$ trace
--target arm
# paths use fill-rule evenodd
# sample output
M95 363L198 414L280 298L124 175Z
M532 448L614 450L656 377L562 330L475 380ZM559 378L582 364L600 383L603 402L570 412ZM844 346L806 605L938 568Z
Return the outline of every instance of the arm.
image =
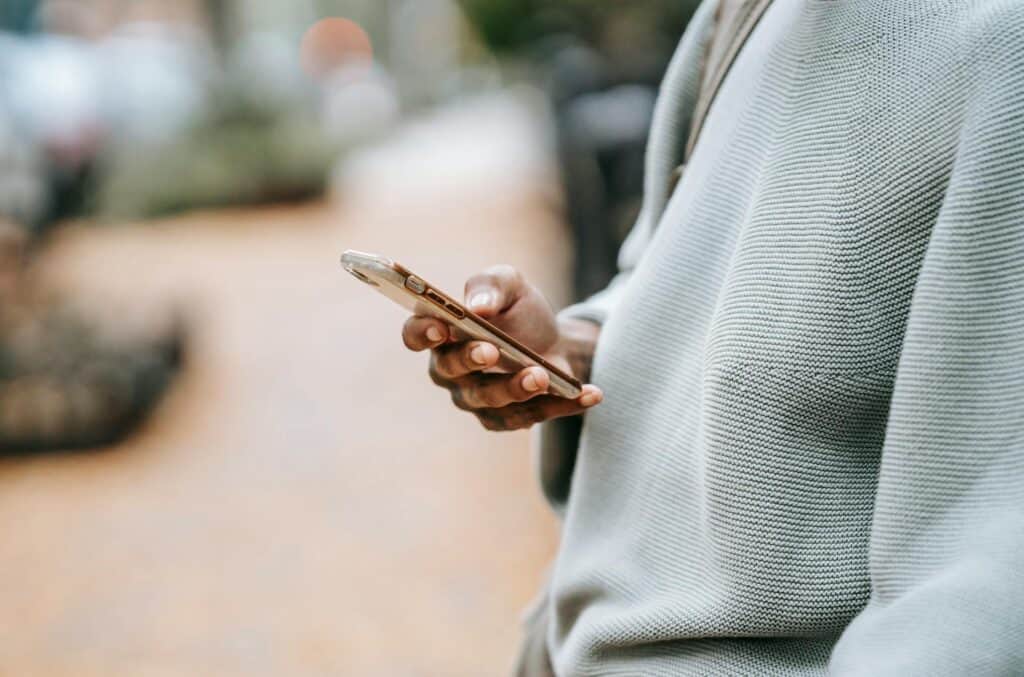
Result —
M950 184L919 275L896 380L881 465L870 547L871 599L864 611L849 625L834 650L829 673L840 676L1024 675L1024 136L1024 58L1019 55L1019 40L1024 38L1024 14L1017 12L1016 40L988 40L987 73L971 98Z
M670 196L671 175L681 161L701 80L701 64L714 21L716 0L704 0L696 12L668 68L655 108L645 167L644 202L637 222L619 253L619 274L605 290L561 312L557 320L535 289L511 304L506 294L497 305L473 303L480 284L514 281L516 272L501 266L467 282L467 304L513 335L587 382L600 327L615 305L648 244ZM544 370L528 370L498 378L482 378L481 370L495 365L499 356L493 346L451 344L446 326L424 318L412 318L403 329L403 339L410 350L432 350L431 376L435 383L450 390L455 405L473 412L488 429L501 430L526 427L542 422L539 469L542 487L556 511L564 502L575 461L581 417L576 415L599 403L604 395L592 384L576 402L544 396L546 385ZM539 389L526 391L523 381L532 375L540 385ZM521 281L523 290L533 289ZM474 349L479 360L473 360Z
M620 272L607 288L581 303L563 310L559 318L582 320L601 326L616 305L652 238L668 202L674 182L671 177L682 160L687 143L691 120L700 89L704 55L713 32L717 4L716 0L705 0L696 11L668 67L656 104L646 156L643 205L637 221L620 251L618 263ZM579 416L563 418L540 426L537 464L541 485L547 499L556 512L562 512L567 501L579 443L582 421Z

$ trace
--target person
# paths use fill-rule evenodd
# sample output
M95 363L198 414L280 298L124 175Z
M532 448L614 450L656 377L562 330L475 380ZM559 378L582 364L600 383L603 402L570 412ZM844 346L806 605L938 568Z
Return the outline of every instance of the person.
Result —
M704 78L701 67L716 25L716 2L704 2L687 29L663 83L649 141L643 210L620 255L621 271L607 289L556 316L536 289L509 267L495 268L468 280L466 295L472 308L593 384L575 401L545 395L547 376L537 367L510 374L493 373L499 356L492 345L456 341L439 321L412 317L402 332L410 349L431 351L431 377L492 431L544 423L540 465L542 489L564 520L559 551L543 595L528 618L520 675L1024 675L1024 49L1024 5L1014 0L858 2L774 1L761 16L722 81L674 191L671 174L682 161ZM560 444L559 425L584 413L579 444Z

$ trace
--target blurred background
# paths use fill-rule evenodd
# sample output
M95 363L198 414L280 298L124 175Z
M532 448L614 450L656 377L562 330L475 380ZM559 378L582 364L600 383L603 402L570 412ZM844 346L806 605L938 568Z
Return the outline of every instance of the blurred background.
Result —
M341 273L337 256L348 247L384 253L456 293L469 274L500 261L518 266L560 306L601 288L613 273L616 251L639 207L644 147L658 82L696 2L663 0L4 0L0 5L0 535L0 675L500 675L509 672L519 639L519 616L541 583L557 542L557 524L534 487L528 433L491 435L456 410L425 376L426 359L401 348L402 312Z

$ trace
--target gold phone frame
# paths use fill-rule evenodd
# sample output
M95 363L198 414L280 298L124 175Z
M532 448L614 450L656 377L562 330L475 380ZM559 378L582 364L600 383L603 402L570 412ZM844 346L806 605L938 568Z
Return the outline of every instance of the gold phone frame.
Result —
M522 368L539 365L548 372L550 379L549 394L574 399L582 393L582 383L491 323L475 314L453 298L403 266L385 257L348 249L341 255L341 265L346 271L416 315L436 317L470 338L489 342L495 345L504 359Z

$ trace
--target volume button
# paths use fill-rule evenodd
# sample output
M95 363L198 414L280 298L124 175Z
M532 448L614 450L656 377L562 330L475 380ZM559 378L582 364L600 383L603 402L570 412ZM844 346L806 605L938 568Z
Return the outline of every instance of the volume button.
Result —
M424 281L414 275L409 275L405 281L405 286L409 289L417 294L423 294L426 288L426 285Z

